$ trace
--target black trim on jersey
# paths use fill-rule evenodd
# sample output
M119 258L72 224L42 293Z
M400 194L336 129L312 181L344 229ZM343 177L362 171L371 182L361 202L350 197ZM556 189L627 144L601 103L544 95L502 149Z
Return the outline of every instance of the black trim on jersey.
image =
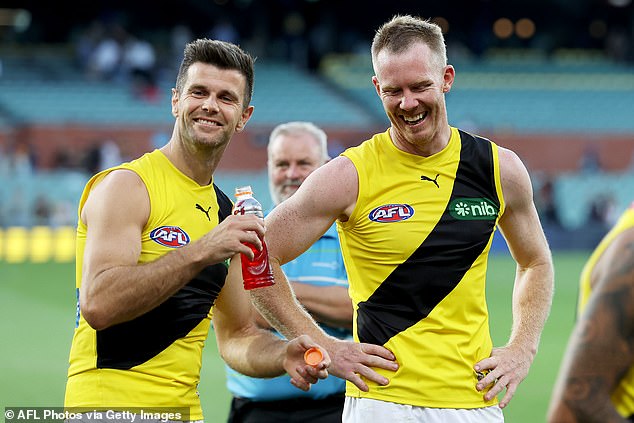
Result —
M495 220L458 220L451 216L447 207L436 226L413 254L395 269L367 300L359 303L357 318L358 339L362 342L384 345L390 338L407 329L426 317L458 284L488 243L495 224ZM499 200L495 186L494 168L491 143L487 140L459 130L461 142L460 160L452 193L448 205L456 198L477 198L484 197L492 200L499 210Z
M186 285L156 308L134 319L97 332L97 368L129 369L145 362L157 355L176 340L185 336L205 319L224 285L227 274L227 269L223 262L205 268ZM218 187L214 185L219 210L218 215L220 222L231 214L232 204L230 200Z
M213 184L219 209L218 213L219 221L220 223L227 217L232 214L233 203L225 193L214 184Z

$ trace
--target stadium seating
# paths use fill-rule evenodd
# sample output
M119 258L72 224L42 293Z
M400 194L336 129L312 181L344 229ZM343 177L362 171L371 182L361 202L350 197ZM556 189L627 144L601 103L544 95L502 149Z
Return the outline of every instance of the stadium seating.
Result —
M372 115L363 108L339 93L330 85L321 81L318 77L285 65L275 64L256 64L255 89L253 100L255 109L251 122L255 124L275 125L287 121L296 120L311 121L321 126L328 127L361 127L373 125Z
M454 87L447 97L450 123L465 129L535 134L555 134L569 132L603 134L634 134L634 120L630 117L634 106L634 74L632 68L606 61L602 55L576 51L561 51L548 58L532 51L492 50L480 59L461 58L454 60L458 75ZM31 54L3 54L0 81L0 129L21 124L54 124L77 123L92 125L170 125L172 120L168 103L174 75L164 75L158 84L160 96L155 103L134 97L127 83L89 80L75 67L67 52L43 49ZM326 128L368 128L388 124L379 100L371 83L372 69L368 55L328 55L317 75L279 63L256 61L253 125L269 127L288 120L310 120ZM75 171L40 171L29 177L9 174L0 165L0 227L38 225L33 206L39 197L46 197L59 214L56 225L74 225L77 200L89 175ZM591 203L599 194L612 193L616 210L623 210L632 199L634 176L630 171L618 173L565 173L555 181L555 194L564 229L580 229L587 221ZM251 184L265 207L270 207L266 171L256 173L217 173L215 182L231 196L236 185ZM533 175L536 191L540 185L539 175Z
M634 173L630 172L615 173L595 172L589 173L580 172L576 173L563 174L558 177L555 193L556 203L560 205L559 210L562 221L568 228L582 228L588 221L592 204L596 202L610 202L609 206L614 208L614 217L618 217L622 211L634 201Z
M63 60L63 54L52 61L50 55L40 56L3 56L3 73L0 79L0 111L5 109L5 118L0 120L0 127L7 126L10 120L22 123L68 123L125 125L172 124L169 102L175 75L165 76L158 84L159 99L151 102L133 95L129 81L101 81L89 80L73 66L70 59ZM310 120L322 126L361 127L372 124L372 116L361 107L336 91L317 76L282 64L256 62L255 94L252 103L257 107L251 122L258 124L272 125L291 120Z
M634 121L630 115L634 107L634 73L631 68L614 64L593 56L572 59L562 54L551 60L524 52L515 54L506 50L506 54L492 52L487 58L480 60L469 60L461 59L453 63L456 69L456 79L452 90L447 96L447 100L450 122L458 126L465 125L482 130L493 131L513 131L517 133L560 133L574 131L580 133L590 132L601 133L634 133ZM373 73L369 55L331 55L323 61L322 73L353 98L364 104L379 118L384 119L382 107L370 79Z

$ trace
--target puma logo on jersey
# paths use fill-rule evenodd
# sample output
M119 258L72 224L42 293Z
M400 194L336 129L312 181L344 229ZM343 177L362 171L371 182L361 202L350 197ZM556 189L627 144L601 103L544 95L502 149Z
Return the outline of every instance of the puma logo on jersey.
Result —
M437 174L434 179L432 179L429 177L422 175L420 177L421 181L428 181L434 183L439 189L439 185L437 181L439 174Z
M196 209L197 209L203 212L206 216L209 221L210 221L209 211L211 210L211 207L209 207L205 210L199 203L195 204Z

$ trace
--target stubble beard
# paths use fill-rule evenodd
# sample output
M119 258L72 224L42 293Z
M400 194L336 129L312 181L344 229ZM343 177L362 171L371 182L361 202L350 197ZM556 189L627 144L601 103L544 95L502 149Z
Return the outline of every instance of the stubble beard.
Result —
M292 196L297 190L295 190L289 193L284 184L279 185L277 186L270 182L269 185L270 190L272 199L275 205L278 205Z
M206 150L214 150L225 147L228 143L231 136L225 132L220 132L213 134L204 133L201 131L197 131L193 122L188 126L186 126L186 133L190 145L197 149Z

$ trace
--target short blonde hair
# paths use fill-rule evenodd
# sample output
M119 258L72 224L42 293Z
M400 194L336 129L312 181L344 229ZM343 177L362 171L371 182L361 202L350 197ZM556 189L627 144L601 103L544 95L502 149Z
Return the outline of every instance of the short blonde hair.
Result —
M393 53L401 53L407 50L413 43L422 42L426 44L436 55L439 60L438 64L442 67L447 66L447 56L444 36L440 27L436 24L430 21L408 15L396 15L392 19L381 26L376 32L372 44L371 50L373 63L378 55L383 49Z

